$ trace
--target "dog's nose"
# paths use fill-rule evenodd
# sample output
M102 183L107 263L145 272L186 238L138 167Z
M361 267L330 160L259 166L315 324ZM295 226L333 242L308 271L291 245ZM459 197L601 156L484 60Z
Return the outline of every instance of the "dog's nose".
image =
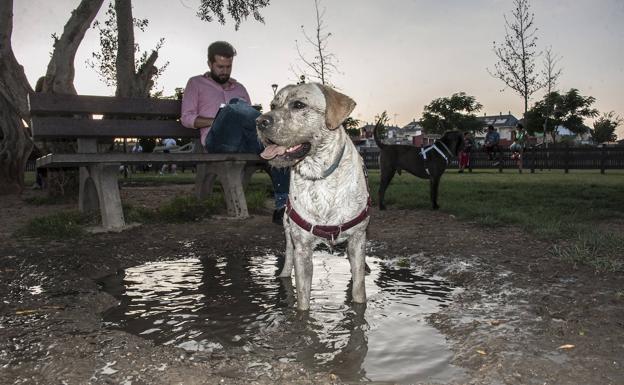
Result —
M272 126L273 124L273 118L269 115L261 115L256 119L256 123L259 130L264 130Z

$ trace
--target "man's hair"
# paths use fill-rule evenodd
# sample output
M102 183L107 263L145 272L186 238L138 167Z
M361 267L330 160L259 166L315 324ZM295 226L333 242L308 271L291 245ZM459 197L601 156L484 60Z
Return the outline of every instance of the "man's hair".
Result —
M216 41L211 44L208 48L208 61L212 64L215 60L215 56L217 55L229 58L236 56L236 51L234 47L229 43L225 41Z
M521 123L517 123L516 127L519 129L523 129L523 125Z
M489 126L486 128L491 129L493 130L494 129L493 125L488 125Z

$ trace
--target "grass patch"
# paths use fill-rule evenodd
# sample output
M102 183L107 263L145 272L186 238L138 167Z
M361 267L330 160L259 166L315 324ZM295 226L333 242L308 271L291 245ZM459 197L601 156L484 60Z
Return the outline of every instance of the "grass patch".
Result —
M160 221L171 223L180 223L197 221L209 215L215 211L217 199L210 199L201 201L194 197L176 197L171 201L158 209L158 213Z
M181 223L198 221L215 214L224 212L226 206L222 191L217 185L214 192L208 199L200 200L192 196L180 196L174 198L160 207L155 209L140 207L136 207L129 205L124 205L124 213L125 217L128 222L150 223ZM249 210L259 210L264 208L267 198L272 197L270 180L268 176L258 175L256 178L255 174L251 182L245 192L247 204Z
M123 209L126 222L151 223L181 223L198 221L217 213L223 213L225 209L225 201L218 185L209 199L200 200L192 196L178 196L158 208L138 207L124 204ZM86 233L85 227L98 224L96 216L84 215L78 212L68 211L33 219L22 228L16 232L16 236L52 239L67 239L81 236ZM272 197L270 178L264 174L255 174L246 191L247 204L250 210L259 210L264 208L267 198ZM141 183L165 184L170 183L179 184L181 180L185 180L189 183L194 183L194 174L188 172L184 174L166 175L161 177L142 174L137 179L133 176L132 180ZM37 205L65 203L67 198L51 198L46 196L27 198L26 203Z
M624 261L620 258L624 253L624 237L618 234L601 232L596 230L590 230L588 232L577 234L577 238L565 245L555 245L552 249L552 253L561 259L574 265L586 265L591 267L600 272L624 272Z
M84 226L94 222L94 217L82 214L76 211L65 211L30 220L25 226L18 230L17 235L24 237L33 237L49 239L67 239L79 237L85 234Z
M67 196L52 196L45 194L46 195L28 197L24 198L24 202L30 205L38 206L51 205L63 204L68 203L75 201L75 197L66 195Z
M213 214L219 210L224 204L222 195L214 194L210 199L200 200L195 197L189 196L180 196L174 198L160 207L154 209L143 207L137 207L130 205L124 205L124 215L127 222L152 223L181 223L198 221Z
M621 235L607 229L601 232L593 231L597 223L624 220L624 172L616 170L603 175L596 171L576 171L566 174L562 171L554 171L518 174L511 171L499 173L495 170L476 170L472 173L459 174L454 170L448 170L442 178L438 198L441 210L464 220L473 221L487 227L510 225L518 226L539 239L553 241L563 240L571 246L558 246L552 253L571 263L589 265L600 271L621 271L624 240ZM429 194L429 182L404 172L402 176L396 175L386 193L386 204L391 207L405 209L431 209ZM379 183L379 171L371 170L369 179L371 194L376 202Z
M463 219L473 221L489 226L509 224L516 225L538 236L548 238L575 235L585 229L591 227L591 223L612 219L624 219L624 207L621 203L624 199L624 173L602 175L596 172L592 173L567 174L556 172L548 172L532 174L501 173L489 171L458 174L451 169L442 178L438 199L442 210ZM404 209L431 209L429 197L429 182L405 173L395 176L386 193L386 205ZM379 172L373 169L370 173L371 194L375 202L379 183Z
M150 171L143 173L139 172L133 174L129 174L128 178L124 178L121 174L118 179L122 185L154 185L177 184L190 184L194 183L196 174L188 170L184 172L179 171L175 174L167 173L163 175Z

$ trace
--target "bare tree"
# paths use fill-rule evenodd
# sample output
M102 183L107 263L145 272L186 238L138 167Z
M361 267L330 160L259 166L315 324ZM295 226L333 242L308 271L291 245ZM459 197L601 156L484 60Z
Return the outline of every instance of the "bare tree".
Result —
M70 17L64 27L63 34L59 37L53 35L54 41L53 46L54 48L51 59L48 65L42 92L46 92L72 94L76 94L74 83L75 70L74 61L77 50L91 24L102 5L104 0L82 0L76 9L72 12Z
M529 97L544 85L535 67L535 58L541 54L536 51L537 29L534 25L534 14L530 12L530 6L528 0L514 0L514 8L511 14L511 20L505 16L505 36L504 41L498 45L495 41L493 49L498 60L493 71L487 70L490 74L504 82L506 86L517 92L524 100L524 114L527 114Z
M563 70L557 65L561 59L561 57L552 52L552 46L545 49L545 55L543 63L544 67L542 71L542 74L545 80L546 94L549 95L556 90L558 80ZM548 126L548 121L554 110L554 106L551 105L547 107L547 115L544 117L543 142L547 147L546 134Z
M28 110L26 96L32 90L25 75L23 67L16 60L11 45L13 6L13 0L0 1L0 149L0 195L5 194L21 193L24 187L24 173L27 160L32 148L32 143L28 129L23 123L23 120L28 118Z
M324 19L325 9L320 10L320 0L314 0L316 15L316 25L315 34L312 36L308 34L303 26L301 26L302 32L306 42L312 47L313 55L311 58L307 57L304 54L297 40L295 41L298 54L300 59L304 64L308 71L304 70L298 70L304 74L297 77L300 79L309 78L317 79L322 84L332 85L329 80L332 73L337 72L337 68L334 62L336 58L334 54L329 52L327 47L329 38L332 34L325 31Z
M548 94L556 90L558 80L562 73L562 69L558 67L561 57L552 51L552 46L545 49L545 54L543 63L544 67L542 73L544 80L544 85L546 88L547 95Z
M127 97L148 97L154 83L153 77L157 75L159 71L155 64L158 57L158 49L153 50L149 56L145 56L138 68L134 68L136 60L135 56L134 21L132 14L132 4L131 0L115 0L115 9L118 35L116 63L116 95Z
M134 92L119 90L117 86L117 64L119 35L118 30L118 22L122 22L124 29L128 29L126 18L132 14L126 14L124 20L118 20L114 2L111 1L106 12L105 20L98 20L93 23L93 28L98 31L100 44L99 51L91 52L92 59L85 61L87 65L93 69L107 86L115 87L118 93L132 95L146 95L151 94L151 88L167 67L169 63L165 63L159 68L150 68L157 73L149 80L145 75L149 74L147 62L153 60L153 52L142 51L138 43L134 43L134 54L121 61L125 64L134 59L134 71L130 72L125 67L124 81L132 86ZM133 27L143 32L148 28L149 20L132 18ZM165 39L161 38L153 50L157 53L163 45ZM127 55L128 42L126 42L123 52ZM134 79L140 79L132 84L128 83ZM135 54L140 54L139 59L135 58Z

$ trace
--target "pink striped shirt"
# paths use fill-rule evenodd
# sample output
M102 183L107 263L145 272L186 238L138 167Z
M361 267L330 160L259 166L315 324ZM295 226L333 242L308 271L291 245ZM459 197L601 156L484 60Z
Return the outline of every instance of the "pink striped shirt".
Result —
M251 104L251 100L247 91L243 85L232 78L224 85L219 84L212 79L208 73L192 77L188 81L183 96L181 110L181 122L185 127L194 128L194 122L198 116L206 118L215 118L221 104L226 104L233 98L237 98L242 99ZM201 143L204 143L210 127L201 128Z

